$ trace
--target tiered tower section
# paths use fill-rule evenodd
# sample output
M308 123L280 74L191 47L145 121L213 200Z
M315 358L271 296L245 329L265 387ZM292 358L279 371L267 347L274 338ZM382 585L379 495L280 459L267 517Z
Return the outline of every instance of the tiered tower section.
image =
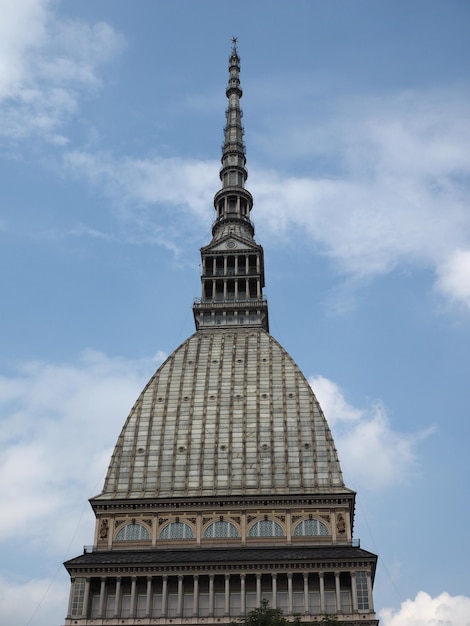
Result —
M247 176L245 146L243 139L242 112L240 105L242 94L239 76L241 63L234 38L229 63L229 80L226 92L228 103L220 172L222 187L214 196L216 218L212 228L212 242L201 249L202 263L202 296L192 305L197 329L218 326L228 326L261 327L268 332L268 314L267 301L263 294L264 282L263 248L254 241L254 227L250 217L253 201L252 195L245 187Z

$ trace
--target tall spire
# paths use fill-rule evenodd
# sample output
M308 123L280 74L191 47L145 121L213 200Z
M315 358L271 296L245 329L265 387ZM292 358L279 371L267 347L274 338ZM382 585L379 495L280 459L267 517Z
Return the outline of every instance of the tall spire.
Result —
M264 271L263 248L254 241L254 228L250 215L253 205L252 195L245 187L247 176L245 146L243 139L242 113L240 102L243 93L240 84L240 60L237 47L237 38L233 37L229 64L229 77L226 93L228 102L220 171L221 189L214 195L214 208L217 215L212 227L212 242L201 249L202 265L202 297L196 300L193 307L196 329L218 326L259 326L269 331L267 302L262 292L264 285Z
M246 167L245 145L243 139L244 131L241 120L243 115L240 104L240 100L243 94L240 84L240 60L237 48L237 38L233 37L231 54L229 58L229 79L226 91L228 106L226 110L226 124L224 130L224 141L222 149L220 176L222 187L214 198L214 207L216 211L217 220L214 226L216 231L223 224L225 219L238 217L244 225L248 226L251 211L253 204L253 199L250 193L244 188L248 175ZM253 226L249 224L251 232L252 237L254 233Z

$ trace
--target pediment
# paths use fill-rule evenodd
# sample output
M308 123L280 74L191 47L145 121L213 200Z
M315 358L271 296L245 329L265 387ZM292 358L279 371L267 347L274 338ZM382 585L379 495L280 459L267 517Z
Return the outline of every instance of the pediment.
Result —
M227 236L216 242L208 245L203 248L204 251L219 252L226 252L231 250L236 251L247 250L251 251L259 249L259 246L255 243L251 241L248 241L234 235L227 235Z

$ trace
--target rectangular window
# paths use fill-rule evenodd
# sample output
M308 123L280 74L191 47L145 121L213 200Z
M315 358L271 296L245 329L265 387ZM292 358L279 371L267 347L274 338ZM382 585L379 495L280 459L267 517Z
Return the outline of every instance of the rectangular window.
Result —
M325 605L326 613L331 614L336 614L337 611L336 606L336 595L335 591L325 591Z
M365 610L369 610L369 602L367 580L367 575L365 571L357 571L356 574L356 586L357 592L358 610L361 611Z
M129 594L123 594L121 600L121 609L120 616L123 617L129 617L130 615L131 599L131 595Z
M81 617L83 613L83 607L85 587L86 582L85 578L76 578L73 583L72 598L71 617Z
M183 600L183 614L185 617L189 617L192 615L193 603L193 593L191 592L186 592L188 593L184 593Z
M139 594L137 597L137 617L145 617L146 612L147 598L146 594Z
M304 593L302 592L294 591L293 594L293 612L294 614L299 613L303 613L304 611Z
M114 616L115 610L115 595L108 595L106 599L106 617L110 618Z
M97 618L99 613L99 610L100 598L99 594L95 594L97 595L93 595L91 605L91 613L90 617L93 618Z
M315 591L313 592L309 592L309 600L310 614L311 614L315 615L320 614L320 593Z
M225 595L222 593L215 593L214 602L214 615L217 616L223 616L224 614L225 599Z
M169 594L168 597L168 617L176 617L177 612L178 600L178 595L176 594Z
M162 601L162 594L160 593L155 593L153 596L152 613L152 617L161 617Z
M241 612L241 594L239 593L231 593L230 596L230 615L233 616L239 616Z

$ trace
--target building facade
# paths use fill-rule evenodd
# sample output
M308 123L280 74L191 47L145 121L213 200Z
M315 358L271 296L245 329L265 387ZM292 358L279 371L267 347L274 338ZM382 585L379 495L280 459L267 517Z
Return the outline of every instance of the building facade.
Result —
M346 624L376 625L372 593L377 557L353 542L355 493L345 486L331 432L312 389L294 361L269 333L268 306L265 296L263 249L255 240L251 212L254 200L246 187L247 174L241 110L240 63L235 39L229 60L228 101L220 174L221 187L214 197L215 219L210 243L202 249L202 294L193 304L196 331L158 369L140 395L124 425L112 456L102 492L90 500L97 521L93 546L64 564L72 579L66 626L78 625L227 624L259 606L263 598L289 618L311 623L333 614Z

